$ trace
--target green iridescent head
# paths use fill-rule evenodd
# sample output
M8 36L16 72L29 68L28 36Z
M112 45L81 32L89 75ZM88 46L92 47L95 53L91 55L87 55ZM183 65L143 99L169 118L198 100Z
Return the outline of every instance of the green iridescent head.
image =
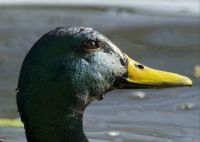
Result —
M26 134L28 141L40 142L45 141L52 142L59 141L78 142L82 139L83 142L87 141L84 135L82 125L82 117L84 109L91 101L95 99L99 100L103 99L105 93L116 88L155 88L181 86L191 86L192 82L189 78L177 74L151 69L131 59L107 38L98 32L90 28L80 27L59 27L40 38L31 49L25 58L21 70L18 85L17 102L19 111L26 130Z

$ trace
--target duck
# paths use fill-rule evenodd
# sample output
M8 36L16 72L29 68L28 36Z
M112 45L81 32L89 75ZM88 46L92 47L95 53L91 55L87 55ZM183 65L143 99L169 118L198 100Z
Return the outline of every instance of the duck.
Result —
M192 82L190 78L174 73L150 68L130 58L127 54L123 52L111 41L105 36L99 32L89 27L80 27L73 26L69 27L58 27L42 36L33 46L28 53L23 61L19 77L17 91L17 104L20 117L24 125L27 142L88 142L83 129L83 115L86 108L93 100L102 100L107 92L117 89L131 89L160 88L184 86L191 86Z

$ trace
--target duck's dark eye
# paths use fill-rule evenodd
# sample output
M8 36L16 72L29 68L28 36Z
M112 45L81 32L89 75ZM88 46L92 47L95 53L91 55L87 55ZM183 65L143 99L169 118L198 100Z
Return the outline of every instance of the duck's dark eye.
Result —
M140 64L139 64L135 65L135 66L140 69L144 69L144 66Z
M99 48L100 44L99 46L99 43L92 40L88 40L85 45L85 48L90 50L91 49L95 49Z
M100 46L100 42L98 40L96 43L96 47L99 48Z

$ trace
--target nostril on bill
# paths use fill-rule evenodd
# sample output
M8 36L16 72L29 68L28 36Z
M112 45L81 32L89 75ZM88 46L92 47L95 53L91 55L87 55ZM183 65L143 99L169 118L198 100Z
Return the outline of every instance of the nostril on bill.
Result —
M135 65L135 66L140 69L144 69L144 66L140 64L139 64Z

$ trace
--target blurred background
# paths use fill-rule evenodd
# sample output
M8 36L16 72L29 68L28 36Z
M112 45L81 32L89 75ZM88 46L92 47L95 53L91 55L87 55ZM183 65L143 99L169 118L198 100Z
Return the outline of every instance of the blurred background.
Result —
M6 118L15 119L19 117L16 106L16 92L17 82L21 65L25 56L34 43L44 34L53 29L59 26L83 26L90 27L102 33L112 40L120 49L127 53L131 57L144 64L156 68L179 73L190 77L194 83L193 87L187 88L176 88L160 90L116 90L107 94L103 101L94 101L87 109L84 115L84 128L87 136L91 142L194 142L200 142L200 136L200 67L200 18L199 0L111 0L107 1L103 0L58 0L54 1L50 0L36 0L32 1L18 0L0 0L0 118ZM0 127L0 138L6 142L25 142L24 128L5 127Z

